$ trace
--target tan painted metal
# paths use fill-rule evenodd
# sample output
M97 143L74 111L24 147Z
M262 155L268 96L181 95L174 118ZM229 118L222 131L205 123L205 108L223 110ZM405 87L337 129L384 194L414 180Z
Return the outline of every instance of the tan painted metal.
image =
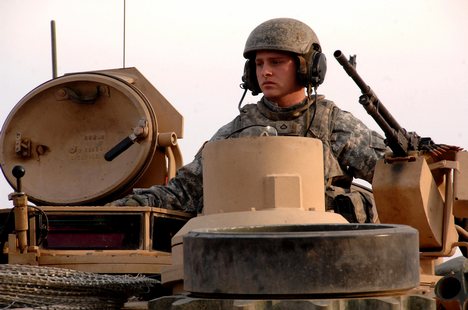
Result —
M425 255L434 256L452 256L455 251L453 244L459 239L455 229L453 213L453 170L458 169L457 162L445 161L434 163L429 166L424 156L416 156L405 160L389 162L382 160L377 164L372 185L375 200L381 223L392 223L409 225L419 230L420 249ZM440 174L441 169L445 178L440 184L436 183L435 173Z
M467 242L459 242L459 234L466 238L467 232L461 227L455 225L455 217L466 218L468 214L466 210L468 205L468 198L466 190L468 179L468 153L464 151L458 151L453 155L447 154L446 159L434 162L428 163L427 158L416 153L406 158L392 158L388 157L377 164L373 181L373 191L380 220L384 223L395 223L409 225L419 230L420 248L420 279L421 283L418 289L423 295L434 295L433 289L436 282L442 278L435 275L435 266L441 263L441 258L454 255L456 247L468 247Z
M325 211L322 148L321 140L298 137L284 137L266 136L264 137L249 137L224 140L206 144L203 151L204 209L204 214L277 208L297 208L308 210Z
M164 284L172 287L174 292L183 290L183 236L192 230L200 228L210 228L291 224L315 224L348 223L340 214L325 212L322 144L320 140L310 138L263 136L210 142L205 145L202 155L204 160L204 213L190 220L172 239L172 266L163 269L161 276Z
M140 248L131 250L82 250L50 249L35 245L35 238L30 238L30 243L27 251L21 251L15 234L11 234L6 250L9 264L25 264L67 268L84 271L104 273L140 273L149 274L160 273L162 268L171 265L171 253L152 249L152 231L159 228L154 226L154 217L177 219L185 221L191 217L183 212L151 207L126 207L104 206L44 206L38 208L50 216L90 216L105 216L133 214L141 215L141 230L137 232L141 239ZM36 221L31 221L29 227L30 231L36 231ZM1 212L9 212L8 208L0 211Z
M455 217L464 218L468 218L468 152L458 152L456 156L456 160L459 164L459 168L454 171L454 210L453 212Z
M6 120L0 135L0 144L3 150L0 154L0 164L9 183L14 187L15 179L11 174L12 166L20 164L28 171L23 179L23 190L29 195L29 200L41 205L73 205L90 204L124 195L134 187L141 187L162 184L175 175L175 170L182 165L182 158L176 141L183 136L183 124L182 117L156 89L134 68L71 74L44 83L25 96L15 107ZM135 144L111 161L105 161L104 155L123 139L133 134L135 138Z
M14 210L15 227L15 231L17 238L17 242L20 253L25 253L27 249L28 245L28 231L29 227L28 220L28 212L27 199L24 193L15 193L9 196L10 200L13 200Z
M192 216L183 212L147 207L79 206L110 201L126 194L134 187L148 187L155 184L165 184L182 165L182 157L177 140L183 137L183 117L136 68L120 69L74 73L50 80L34 89L21 100L10 113L2 128L0 135L0 164L7 181L15 188L18 183L12 172L14 166L19 165L25 168L26 173L21 180L21 193L15 192L9 195L14 204L15 232L9 235L7 246L2 251L8 255L8 262L12 264L27 264L62 267L86 271L106 273L159 273L161 267L170 265L170 252L162 250L162 243L154 247L153 238L158 232L171 235L177 231L157 224L177 222L178 227ZM39 213L57 220L84 217L91 219L98 217L109 220L113 216L132 216L135 228L131 249L82 249L74 244L72 249L51 247L37 243L42 229L37 221ZM131 142L130 147L112 160L106 160L104 155L125 138ZM105 239L107 231L89 231L89 236L102 234ZM67 234L74 233L65 229L64 234L58 237L60 241L67 240ZM70 243L77 242L81 233L76 231L76 235ZM28 198L38 206L28 207ZM124 233L126 229L120 229L114 236ZM7 214L11 211L5 208L1 213Z
M389 223L406 224L419 229L420 245L423 248L434 248L441 247L442 243L443 215L443 198L434 181L428 165L423 157L418 157L415 161L405 162L385 163L385 161L379 161L376 168L372 186L380 219L382 223Z

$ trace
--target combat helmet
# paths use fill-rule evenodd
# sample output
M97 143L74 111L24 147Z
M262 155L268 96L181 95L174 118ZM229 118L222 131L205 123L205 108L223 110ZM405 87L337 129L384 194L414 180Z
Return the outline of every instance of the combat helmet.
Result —
M264 22L256 27L250 34L246 42L243 55L247 60L244 68L243 83L243 87L249 89L255 95L261 92L255 73L255 52L261 50L273 50L289 52L297 55L298 67L298 78L305 87L313 87L315 88L323 82L326 71L326 57L322 54L320 44L318 38L313 30L306 24L298 20L290 18L275 18Z

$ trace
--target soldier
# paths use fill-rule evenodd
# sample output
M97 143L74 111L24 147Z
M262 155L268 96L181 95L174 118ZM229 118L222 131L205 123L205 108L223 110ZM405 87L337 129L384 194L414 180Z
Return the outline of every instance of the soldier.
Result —
M219 129L210 141L236 137L252 134L252 128L258 125L275 127L279 135L314 137L322 140L324 155L324 170L326 194L326 209L340 213L351 222L376 222L377 217L371 194L365 192L352 190L351 185L353 178L360 178L371 183L376 161L383 157L386 147L381 136L368 128L350 113L340 109L332 102L321 95L317 95L317 88L324 80L326 69L326 60L317 37L311 28L298 20L287 18L279 18L266 21L255 28L247 39L243 55L247 59L242 79L244 88L251 91L255 95L263 92L263 97L255 104L239 105L240 114L232 121ZM154 186L144 189L134 189L133 194L113 202L112 205L147 205L196 213L200 213L203 207L202 168L201 150L195 157L193 161L180 169L175 177L165 186Z

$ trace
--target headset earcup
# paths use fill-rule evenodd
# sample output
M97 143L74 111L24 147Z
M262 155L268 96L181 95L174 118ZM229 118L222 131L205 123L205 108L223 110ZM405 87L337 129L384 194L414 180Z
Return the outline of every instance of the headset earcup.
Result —
M310 66L308 72L309 74L308 79L310 83L313 87L317 87L321 84L322 84L325 78L327 68L326 57L324 54L319 51L316 51L312 53L309 65Z
M253 96L257 95L262 92L260 88L256 77L255 68L255 62L251 61L252 60L247 60L244 66L244 72L242 77L242 81L243 81L242 87L251 91Z

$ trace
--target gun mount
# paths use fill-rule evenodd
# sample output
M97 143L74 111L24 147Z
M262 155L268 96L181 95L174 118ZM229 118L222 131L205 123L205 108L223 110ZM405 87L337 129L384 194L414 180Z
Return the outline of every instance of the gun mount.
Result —
M468 154L459 147L433 143L432 138L422 138L414 132L408 132L402 128L385 107L374 92L363 80L356 71L356 56L351 56L348 61L339 49L334 54L336 59L361 90L362 94L359 101L384 132L386 137L386 144L393 151L377 164L372 184L373 191L380 220L385 223L395 223L408 225L415 228L419 231L419 243L421 258L422 281L429 283L434 282L436 258L454 255L456 247L461 247L464 254L468 246L465 228L455 224L462 219L466 219L468 203L466 192L463 188L468 186L467 172ZM444 307L452 302L444 300ZM451 279L447 282L453 281L462 285L458 280Z

